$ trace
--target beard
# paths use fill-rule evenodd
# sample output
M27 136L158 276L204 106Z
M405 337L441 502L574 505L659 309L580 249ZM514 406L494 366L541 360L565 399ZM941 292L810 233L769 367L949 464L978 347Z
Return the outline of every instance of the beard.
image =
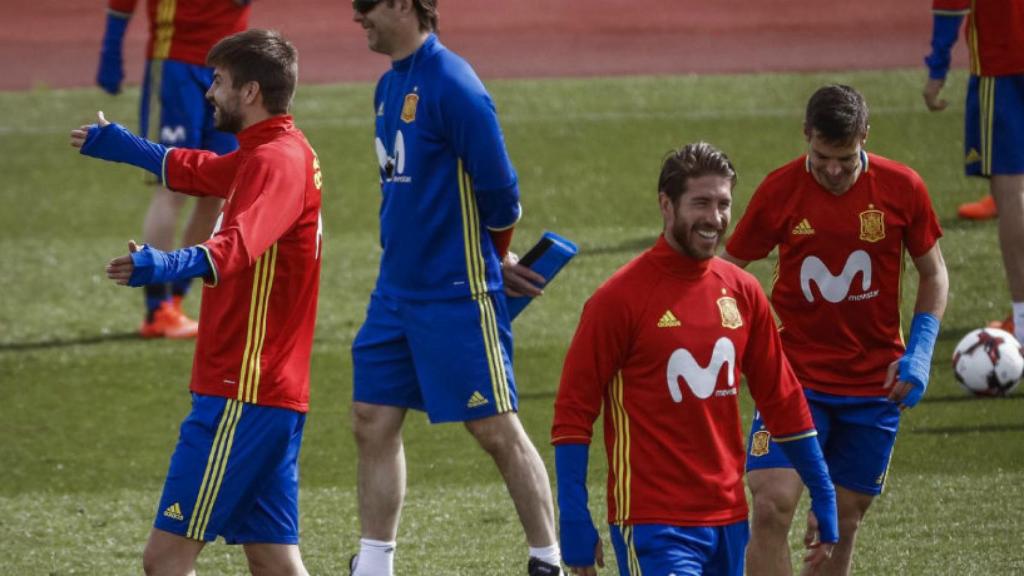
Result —
M721 240L721 234L710 247L697 233L695 226L677 220L672 227L670 232L677 245L681 248L686 255L695 260L705 260L715 256L716 252Z
M215 102L212 103L215 109L215 129L232 134L237 134L242 128L243 119L241 115L238 111L239 103L235 102L230 106L222 106Z

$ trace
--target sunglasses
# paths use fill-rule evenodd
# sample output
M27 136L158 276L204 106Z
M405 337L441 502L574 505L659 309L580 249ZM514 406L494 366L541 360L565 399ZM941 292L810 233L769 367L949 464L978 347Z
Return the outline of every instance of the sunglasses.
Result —
M379 2L379 0L352 0L352 5L353 9L361 14L366 14L372 10Z

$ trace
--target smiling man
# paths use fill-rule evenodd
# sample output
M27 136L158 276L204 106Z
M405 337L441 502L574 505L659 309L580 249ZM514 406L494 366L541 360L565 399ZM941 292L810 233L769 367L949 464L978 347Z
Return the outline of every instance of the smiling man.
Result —
M861 94L849 86L831 85L817 90L807 103L804 130L808 153L769 174L759 186L727 246L725 258L741 266L768 255L778 245L779 255L771 299L780 321L783 347L804 389L837 492L840 540L832 557L814 574L842 575L849 574L857 529L874 497L882 490L898 427L900 410L918 404L928 383L932 353L946 302L948 279L938 242L941 231L924 183L912 169L863 150L868 134L868 107ZM747 560L750 575L784 575L792 573L787 535L803 487L776 435L758 413L751 428L747 465L754 506L751 538ZM906 344L902 338L900 305L904 252L908 252L919 275L915 313Z
M574 574L593 575L603 563L603 549L589 511L586 480L593 424L603 408L605 445L608 459L608 521L621 575L656 574L742 576L748 531L743 479L743 444L737 395L741 371L772 432L810 487L813 509L822 518L820 543L814 544L808 558L813 565L824 561L837 537L835 496L800 387L786 360L766 297L754 277L714 255L728 227L736 175L729 158L710 145L701 141L670 153L663 163L657 194L665 228L654 246L617 271L588 300L566 357L556 401L552 437L556 457L561 544L566 564Z

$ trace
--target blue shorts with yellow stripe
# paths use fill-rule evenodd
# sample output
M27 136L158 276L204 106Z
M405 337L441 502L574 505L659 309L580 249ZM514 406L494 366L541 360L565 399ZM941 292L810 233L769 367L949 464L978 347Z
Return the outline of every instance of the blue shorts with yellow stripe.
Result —
M140 112L140 136L167 146L209 150L222 155L235 150L238 146L235 135L214 129L214 107L206 100L205 95L212 82L213 69L206 67L172 60L154 59L147 62L142 89Z
M1008 76L990 77L970 76L965 113L965 170L968 176L980 176L1024 174L1024 74Z
M423 410L432 422L466 421L517 410L517 397L512 369L512 334L504 294L497 292L473 298L432 301L398 300L376 292L371 296L366 319L352 345L354 372L353 401Z
M275 544L297 544L299 538L298 523L298 458L306 414L283 408L254 405L227 398L194 394L192 410L181 426L178 442L172 457L154 525L158 529L199 541L213 541L220 535L230 544L266 543Z
M626 525L610 525L611 540L615 551L620 575L627 576L743 576L745 548L749 539L749 529L747 520L721 526L706 526L688 527L648 524Z
M827 394L804 388L804 391L833 484L864 494L879 495L883 489L899 426L900 412L898 405L884 397L853 397ZM748 440L746 464L747 471L769 468L794 468L783 453L774 442L766 428L759 412L755 413Z

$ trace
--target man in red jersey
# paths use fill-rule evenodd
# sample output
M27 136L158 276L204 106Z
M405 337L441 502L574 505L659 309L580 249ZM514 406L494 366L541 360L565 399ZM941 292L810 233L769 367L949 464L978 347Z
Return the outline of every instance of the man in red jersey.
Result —
M593 423L604 406L604 433L608 463L608 520L621 574L742 575L748 528L743 482L743 443L737 396L740 372L746 375L751 394L780 443L810 487L813 509L821 520L821 539L809 545L808 564L824 562L837 538L835 496L801 389L783 354L769 305L755 278L713 255L728 225L736 174L726 155L702 141L669 154L662 165L658 196L665 229L654 246L620 269L589 298L566 358L555 405L552 441L555 446L562 552L573 574L594 574L603 563L602 547L587 507L586 473Z
M948 103L939 97L950 65L950 52L966 14L966 36L970 50L970 74L966 104L964 153L966 175L988 178L990 194L980 203L991 207L989 213L994 216L998 207L999 241L1012 302L1012 316L1001 327L1014 334L1020 340L1024 339L1024 4L1017 0L988 0L984 2L965 0L933 0L933 25L932 52L925 60L930 72L923 93L926 105L931 111L942 111Z
M139 135L167 146L203 149L225 155L239 146L233 134L215 128L212 105L206 101L205 94L212 81L213 70L205 65L205 58L211 47L221 38L248 28L249 0L148 0L146 6L150 32L147 47L147 60L141 95ZM156 283L145 286L146 314L139 333L146 338L191 338L196 336L198 324L182 313L181 301L191 287L192 278L185 278L166 283ZM110 94L119 94L124 75L122 51L123 37L138 0L108 0L108 13L96 83ZM175 232L186 197L156 186L143 224L142 241L163 251L175 248ZM183 245L196 245L209 237L222 202L218 196L197 197L183 236Z
M868 132L868 107L862 96L849 86L833 85L818 89L808 102L804 125L808 153L769 174L756 191L726 248L725 258L741 266L766 256L778 246L778 266L770 300L779 319L783 347L804 389L836 491L839 517L839 542L832 557L816 570L805 567L805 574L849 574L857 529L875 495L881 492L896 435L901 409L916 405L924 393L929 375L932 352L946 301L948 278L938 243L941 232L924 183L912 169L863 150ZM746 558L750 575L792 573L787 535L803 487L776 434L758 413L752 425L747 458L748 482L754 499L751 538ZM910 254L920 279L909 341L905 346L899 322L904 250Z
M316 155L288 113L297 80L297 52L276 32L252 30L227 37L212 48L207 61L216 70L208 96L214 105L217 127L238 135L240 150L222 157L207 151L168 148L133 135L121 126L104 121L72 131L72 144L85 155L137 165L157 175L169 188L189 194L222 197L225 204L213 236L200 245L169 252L129 243L130 254L110 261L106 274L118 284L136 286L182 278L202 277L205 281L200 325L190 387L194 404L182 427L143 560L147 574L190 574L205 543L222 535L228 543L243 544L253 574L306 575L298 549L298 456L309 395L309 365L319 285L322 225L320 216L322 175Z

